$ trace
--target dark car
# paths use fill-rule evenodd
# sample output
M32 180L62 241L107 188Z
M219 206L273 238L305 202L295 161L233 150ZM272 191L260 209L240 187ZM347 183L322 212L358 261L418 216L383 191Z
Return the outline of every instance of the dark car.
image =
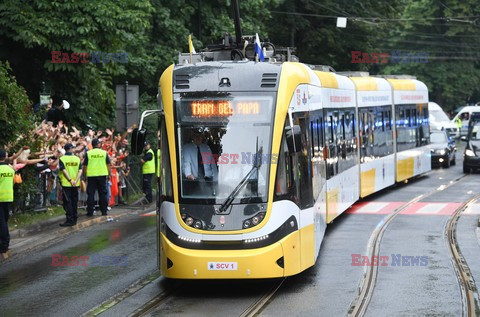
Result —
M462 136L461 139L467 142L463 158L463 169L464 173L470 173L474 169L480 168L480 149L479 151L480 143L480 113L472 113L469 125L467 136Z
M447 135L447 133L443 130L438 131L432 131L430 135L430 140L431 142L430 146L431 152L431 160L432 166L439 166L448 167L456 164L456 157L455 159L456 149L455 140Z

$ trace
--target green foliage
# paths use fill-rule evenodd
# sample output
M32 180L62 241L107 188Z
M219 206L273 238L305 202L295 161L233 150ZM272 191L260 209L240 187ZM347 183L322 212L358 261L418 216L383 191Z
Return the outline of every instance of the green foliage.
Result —
M60 51L65 53L82 52L89 53L99 51L108 53L125 52L127 42L132 49L146 41L144 33L150 26L150 15L152 8L148 0L139 1L135 0L117 1L112 0L94 1L85 0L81 1L57 1L41 0L37 1L7 0L0 3L0 39L4 39L7 47L0 47L7 52L5 58L12 61L12 67L26 87L30 88L30 97L36 99L41 80L49 83L54 95L58 98L54 102L59 105L61 99L68 99L72 106L68 116L74 124L83 125L87 122L96 127L112 126L111 121L114 105L114 97L112 81L114 76L127 75L127 67L121 63L71 63L52 63L51 51ZM20 50L11 50L12 42L19 43ZM131 56L133 52L127 52Z
M0 126L2 127L0 130L0 147L4 147L7 145L15 145L20 142L16 142L21 135L28 135L30 130L32 129L32 123L29 116L31 109L31 103L26 94L25 89L17 84L15 77L11 74L11 70L8 63L4 63L0 61Z
M390 65L385 68L386 73L407 73L416 76L427 84L430 94L429 99L437 102L447 110L452 110L467 103L474 103L480 100L480 70L479 63L480 57L477 44L480 40L480 36L477 25L470 23L468 17L480 15L480 9L477 1L468 0L460 2L451 0L444 3L432 0L408 1L403 11L403 17L411 19L391 30L389 45L397 50L420 52L428 52L428 64L404 64ZM447 17L466 17L448 20Z
M113 126L115 100L114 85L126 81L140 85L140 92L155 96L158 89L158 81L164 69L175 62L179 52L188 50L187 36L191 33L197 52L211 43L218 43L226 31L234 35L231 0L127 0L123 1L107 0L92 1L56 0L4 0L0 5L0 60L8 60L19 83L25 88L30 99L37 101L41 82L45 81L51 88L57 106L61 99L68 99L72 106L66 113L68 120L77 125L103 129ZM480 8L475 0L456 1L412 0L376 1L324 0L239 0L243 35L257 34L278 46L296 46L301 62L329 65L338 70L364 70L373 74L406 73L416 76L430 87L430 99L450 107L467 102L476 102L480 97L480 84L478 43L480 39L478 25L446 19L450 17L480 16ZM394 50L429 53L429 62L425 64L351 64L351 51L390 53ZM51 63L51 51L74 52L124 52L128 54L128 63L96 64L92 63L64 64ZM347 28L336 28L336 19L339 15L348 18Z

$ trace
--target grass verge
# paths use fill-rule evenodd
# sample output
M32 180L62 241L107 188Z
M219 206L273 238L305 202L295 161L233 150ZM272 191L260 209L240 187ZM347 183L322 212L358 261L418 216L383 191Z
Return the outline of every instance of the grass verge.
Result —
M59 206L53 207L48 207L46 211L42 212L22 213L16 213L11 216L8 223L10 230L20 229L24 228L41 221L45 220L65 214L63 207Z

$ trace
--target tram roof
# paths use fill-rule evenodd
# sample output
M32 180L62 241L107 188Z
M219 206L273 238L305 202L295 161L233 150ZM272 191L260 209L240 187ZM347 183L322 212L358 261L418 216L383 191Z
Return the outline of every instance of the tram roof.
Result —
M350 77L350 78L354 83L358 91L389 91L391 90L391 86L389 84L386 80L382 78L372 77Z
M315 75L319 78L321 87L328 88L340 89L355 90L355 88L354 84L350 81L348 77L337 74L336 73L319 71L314 71Z
M427 91L428 93L428 89L426 85L422 82L418 80L414 79L401 79L387 78L386 80L391 84L395 91L396 90L400 90L421 91Z

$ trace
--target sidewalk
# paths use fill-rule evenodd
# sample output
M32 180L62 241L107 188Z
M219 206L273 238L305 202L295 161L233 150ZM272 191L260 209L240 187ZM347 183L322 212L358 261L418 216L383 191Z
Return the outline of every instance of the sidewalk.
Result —
M148 205L136 206L115 206L109 211L107 216L101 216L98 210L93 217L86 217L86 213L84 209L79 209L79 216L77 221L77 225L70 227L60 227L59 224L65 222L65 216L63 215L39 222L26 228L14 230L10 231L10 249L8 258L12 257L36 248L53 240L61 238L67 235L96 224L113 221L125 215L129 214L142 213L155 210L155 202Z

